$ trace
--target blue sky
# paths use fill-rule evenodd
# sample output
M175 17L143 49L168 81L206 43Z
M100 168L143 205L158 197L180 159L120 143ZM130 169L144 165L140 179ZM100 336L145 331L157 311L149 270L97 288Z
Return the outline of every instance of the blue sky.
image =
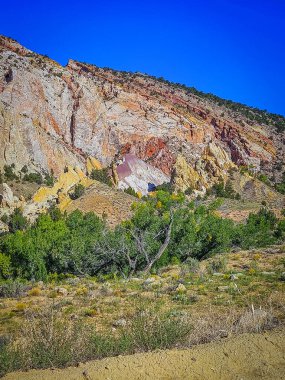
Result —
M45 54L65 65L70 58L122 70L145 72L157 76L162 76L169 80L185 84L206 92L211 92L219 96L285 115L285 0L200 0L152 1L148 0L120 1L82 1L1 0L1 11L0 33L14 38L27 47L39 53Z

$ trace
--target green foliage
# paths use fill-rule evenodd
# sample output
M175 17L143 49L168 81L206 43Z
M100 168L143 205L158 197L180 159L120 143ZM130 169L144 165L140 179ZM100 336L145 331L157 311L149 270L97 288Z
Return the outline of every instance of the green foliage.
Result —
M63 219L64 215L63 215L58 207L55 206L57 205L53 205L49 208L48 213L53 221L60 221L58 220Z
M15 164L10 164L12 165L4 165L4 178L6 181L10 181L18 179L18 177L15 173L14 170L15 168Z
M21 170L21 172L25 174L28 173L28 169L27 165L24 165Z
M277 183L275 186L275 188L279 193L284 194L285 194L285 182L281 182L283 183Z
M2 254L2 277L9 276L40 280L52 274L97 275L108 275L129 276L136 272L157 269L170 263L190 263L195 259L201 260L214 254L228 251L233 247L249 248L265 246L283 241L285 233L285 221L277 219L271 211L263 208L256 214L250 214L245 224L237 224L230 220L221 218L215 211L220 202L216 201L206 206L202 205L194 206L194 202L186 202L184 194L171 194L158 190L155 195L144 202L138 202L133 205L133 217L119 225L114 229L110 229L93 213L84 214L77 210L68 215L62 213L53 205L47 215L40 215L32 226L28 226L20 211L16 210L9 223L12 233L4 235L0 238L0 250Z
M9 222L9 216L7 214L3 214L0 219L1 219L2 222L6 224Z
M158 315L155 313L146 313L142 311L138 313L133 320L130 330L131 339L134 346L145 351L160 349L164 349L172 347L175 343L183 341L190 332L192 327L180 319L171 317L167 314Z
M170 252L179 252L180 261L184 261L189 257L193 257L200 259L207 257L214 253L226 251L230 249L235 232L235 224L230 220L221 218L215 214L214 204L212 209L201 205L191 210L189 207L181 208L175 213L175 221L172 240L169 249Z
M236 192L234 190L230 181L229 181L225 184L223 180L220 180L218 183L214 184L208 193L216 195L217 197L235 199L240 199L240 194L239 194Z
M52 173L46 173L45 175L45 179L44 181L46 185L51 187L52 186L54 185L55 181L54 173L52 169L51 172Z
M220 255L216 255L209 263L208 266L207 270L208 268L209 273L221 272L225 272L226 271L227 261L225 257L225 256Z
M9 216L8 221L9 231L13 233L19 230L24 230L28 225L28 223L27 218L24 217L22 212L21 209L17 208L16 208L13 213Z
M76 186L75 184L74 191L70 194L70 198L74 200L77 199L82 196L85 192L85 187L81 184L77 184Z
M4 279L8 278L11 274L11 262L10 257L5 255L0 252L0 278Z
M2 283L1 281L0 286L0 298L14 298L19 297L24 295L28 288L28 286L22 282L18 280L13 280L9 279Z
M173 184L172 186L171 182L166 182L160 185L157 185L156 188L157 191L161 190L167 192L171 194L173 193Z
M133 188L129 187L126 189L124 189L124 192L135 197L139 197L138 196L136 192Z
M108 168L104 168L102 169L93 169L90 176L92 178L90 179L96 180L100 182L104 183L111 187L112 186L112 182L108 173Z
M185 268L190 272L197 272L200 266L200 262L196 259L191 257L188 257L184 262L184 270Z
M268 178L265 174L259 174L258 177L258 179L267 185L270 186L271 184Z
M237 230L237 244L243 248L247 249L261 246L265 246L276 243L277 238L278 224L278 220L273 212L265 208L261 208L257 214L251 213L247 219L246 224L242 225L238 225Z
M240 173L243 174L247 173L248 174L252 176L254 175L253 170L252 171L253 167L252 165L246 166L248 165L241 165L239 168Z
M63 215L53 207L50 211L50 214L40 215L35 224L27 228L26 231L17 231L14 233L6 235L0 240L1 251L6 255L10 257L12 272L15 277L20 277L30 279L45 279L48 273L72 273L79 274L84 270L87 256L92 253L93 247L103 228L103 224L98 217L91 213L83 214L79 211L75 211L67 216Z
M42 184L43 183L43 179L41 174L39 173L26 173L23 178L23 182L24 181L32 183Z
M189 187L185 190L184 194L185 192L185 195L189 195L193 194L193 190L194 192L193 188Z

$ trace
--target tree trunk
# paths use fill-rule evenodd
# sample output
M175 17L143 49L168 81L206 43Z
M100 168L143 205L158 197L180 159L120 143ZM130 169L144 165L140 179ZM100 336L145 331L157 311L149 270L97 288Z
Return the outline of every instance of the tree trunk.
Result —
M168 227L166 237L164 242L159 249L158 253L155 256L152 260L148 263L143 271L144 273L148 273L157 260L158 261L166 249L169 244L171 236L171 233L173 221L172 219L171 222Z

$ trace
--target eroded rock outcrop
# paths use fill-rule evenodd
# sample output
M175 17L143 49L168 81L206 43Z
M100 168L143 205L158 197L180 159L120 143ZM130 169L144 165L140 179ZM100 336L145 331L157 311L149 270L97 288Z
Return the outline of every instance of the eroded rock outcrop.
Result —
M14 195L13 191L10 186L6 183L2 183L4 184L0 184L0 216L12 214L15 209L18 208L23 208L26 204L26 202L23 196L18 197Z
M143 160L139 159L133 154L126 154L123 159L122 163L117 166L116 171L118 179L118 189L128 189L129 187L133 189L138 193L143 195L147 195L152 185L156 186L161 184L170 182L170 177L165 174L159 169L147 164Z
M110 69L104 69L71 60L63 67L51 59L34 53L12 40L1 36L0 41L0 169L5 164L15 164L17 172L25 165L32 171L46 172L52 169L57 177L68 166L77 167L85 172L87 163L87 171L109 165L125 154L130 153L162 171L166 176L170 176L176 161L181 167L180 155L184 157L188 172L186 182L177 179L183 189L190 183L197 187L196 172L201 180L200 186L209 186L227 171L233 165L253 165L257 169L275 175L277 162L284 156L284 135L276 133L272 126L252 122L237 112L231 111L224 106L182 88L165 83L143 74L118 72Z

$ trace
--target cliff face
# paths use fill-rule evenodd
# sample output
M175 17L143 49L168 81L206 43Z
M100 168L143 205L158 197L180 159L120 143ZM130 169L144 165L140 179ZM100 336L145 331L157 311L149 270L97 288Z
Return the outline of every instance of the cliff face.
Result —
M0 37L0 167L14 163L19 171L25 164L33 171L48 171L53 169L56 175L61 173L66 165L86 169L86 159L90 156L94 157L104 166L109 165L115 159L127 153L135 154L139 158L160 169L169 177L175 165L180 169L179 187L187 187L183 178L193 182L189 177L202 179L200 184L196 181L197 187L208 186L220 176L226 177L228 169L235 165L254 165L255 169L274 175L276 163L282 159L284 152L284 134L277 133L274 127L266 125L258 125L224 106L180 88L138 73L133 74L100 68L70 60L67 66L63 67L49 58L33 53L7 37Z

